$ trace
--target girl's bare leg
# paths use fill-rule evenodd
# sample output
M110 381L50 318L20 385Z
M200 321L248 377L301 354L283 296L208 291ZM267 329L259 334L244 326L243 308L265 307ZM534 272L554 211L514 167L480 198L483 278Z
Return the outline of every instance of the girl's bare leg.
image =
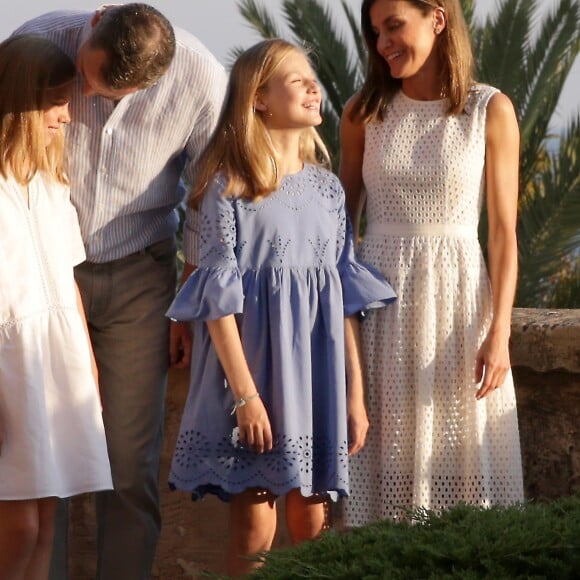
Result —
M54 524L54 512L57 501L53 498L7 501L0 501L0 579L5 580L42 580L48 577L48 572L52 548L52 540Z
M53 545L54 532L57 501L55 497L50 497L37 500L38 510L38 529L37 540L35 548L24 576L24 580L39 580L48 578Z
M233 495L230 504L230 527L231 533L228 562L228 571L229 575L236 577L245 575L262 564L248 559L258 553L268 551L272 545L276 529L276 519L275 496L264 490L251 489L239 494Z
M325 500L319 496L303 497L298 489L293 489L286 497L286 517L289 533L293 544L297 544L317 538L325 528L326 520Z

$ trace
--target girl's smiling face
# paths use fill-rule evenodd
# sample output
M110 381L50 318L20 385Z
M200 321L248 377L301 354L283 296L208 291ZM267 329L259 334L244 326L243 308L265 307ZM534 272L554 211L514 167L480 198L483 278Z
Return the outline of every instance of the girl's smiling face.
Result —
M319 125L322 121L320 110L321 104L321 92L314 72L306 56L297 50L287 55L279 65L265 87L258 92L255 103L255 108L263 112L264 122L269 129L302 129Z

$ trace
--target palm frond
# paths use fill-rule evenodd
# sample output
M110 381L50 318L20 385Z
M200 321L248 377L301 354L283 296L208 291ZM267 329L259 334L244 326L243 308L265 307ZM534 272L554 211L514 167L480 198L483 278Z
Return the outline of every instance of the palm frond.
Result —
M562 137L558 152L545 157L533 182L529 183L530 193L522 200L518 225L518 237L520 241L520 286L517 299L524 305L538 305L542 295L550 292L550 286L556 273L561 271L563 262L580 256L580 129L580 115L577 115Z
M343 36L338 32L328 7L315 0L284 0L283 9L290 27L296 38L301 39L314 53L317 72L326 93L326 97L332 106L335 115L339 115L345 102L353 94L353 87L358 85L360 77L359 65L351 56Z
M526 92L519 104L520 124L523 143L521 165L522 180L527 181L533 176L536 160L541 154L549 124L556 108L566 79L573 65L580 46L579 25L580 7L571 0L562 0L554 12L543 20L540 33L535 44L529 51L526 64L525 88Z
M474 24L474 0L460 0L460 2L464 17L467 25L471 33Z
M580 242L580 116L577 116L565 132L560 141L558 152L546 157L533 181L529 183L532 193L522 201L521 212L522 239L526 240L524 255L530 259L537 258L541 252L546 240L550 240L552 244L556 243L560 249L557 253L550 247L546 254L564 254L574 251Z
M231 70L232 65L237 59L245 50L245 48L240 46L235 46L230 48L226 61L225 66L227 70Z
M580 256L577 256L574 261L570 261L564 264L562 272L553 279L541 305L546 308L580 308Z
M532 12L535 7L535 0L506 0L498 6L498 14L488 16L484 27L480 33L478 48L476 55L477 75L480 80L498 88L512 99L518 110L524 96L522 87L526 60L526 49L530 33Z
M341 2L351 33L359 63L361 80L362 81L367 56L366 49L363 40L359 23L359 17L355 17L354 12L345 0L341 0Z
M280 32L274 20L266 8L259 6L255 0L240 0L237 4L238 10L248 25L252 28L263 38L276 38L281 36ZM237 58L244 52L245 47L235 46L229 50L226 62L226 68L230 69Z
M281 37L281 35L275 21L270 15L267 9L257 4L255 0L240 0L238 7L241 14L248 24L258 32L263 39Z
M542 20L539 33L534 42L527 51L526 62L527 81L525 86L526 92L520 106L523 114L529 108L533 108L540 103L535 96L537 89L544 85L552 85L554 75L567 74L578 52L579 32L580 5L572 0L561 0L558 6ZM559 92L562 86L557 86L552 90Z

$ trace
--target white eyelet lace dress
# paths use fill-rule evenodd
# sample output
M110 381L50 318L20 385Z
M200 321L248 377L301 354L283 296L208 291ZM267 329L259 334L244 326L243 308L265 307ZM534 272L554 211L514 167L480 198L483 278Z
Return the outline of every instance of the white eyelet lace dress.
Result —
M487 103L497 89L478 84L471 92L466 112L457 116L446 116L447 101L413 101L399 91L389 106L384 122L367 125L363 169L364 184L367 190L367 230L358 257L381 270L399 298L387 309L369 312L361 330L365 358L370 431L365 448L350 462L351 497L344 504L344 524L355 526L386 518L400 519L403 507L422 506L438 511L462 502L484 506L513 503L524 499L515 392L510 372L504 384L483 400L476 401L475 359L492 319L491 287L477 235L479 217L484 195L485 124Z

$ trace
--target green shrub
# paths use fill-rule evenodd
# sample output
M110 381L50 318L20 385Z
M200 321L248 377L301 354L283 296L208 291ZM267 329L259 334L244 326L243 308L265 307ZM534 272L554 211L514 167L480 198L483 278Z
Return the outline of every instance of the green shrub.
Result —
M306 578L326 579L437 579L553 579L562 580L580 578L580 495L548 503L531 503L518 507L482 509L470 506L460 505L440 515L423 510L417 510L411 514L414 523L395 523L387 521L344 532L326 532L320 539L294 548L273 551L263 556L266 565L252 574L251 579L278 580Z

